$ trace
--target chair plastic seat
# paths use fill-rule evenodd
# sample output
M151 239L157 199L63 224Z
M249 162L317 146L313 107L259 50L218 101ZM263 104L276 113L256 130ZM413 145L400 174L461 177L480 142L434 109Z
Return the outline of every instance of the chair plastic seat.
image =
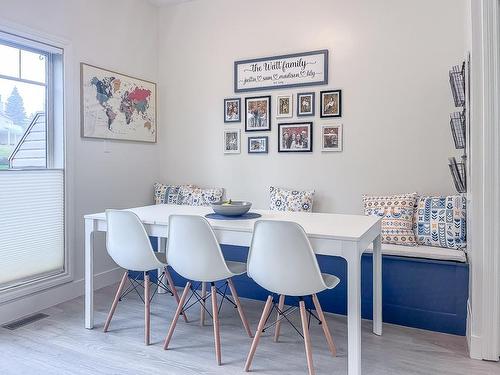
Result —
M227 266L231 272L235 275L241 275L247 272L247 265L246 263L231 261L226 261Z
M325 273L321 273L324 282L328 289L332 289L336 287L339 284L340 280L339 278L333 275Z

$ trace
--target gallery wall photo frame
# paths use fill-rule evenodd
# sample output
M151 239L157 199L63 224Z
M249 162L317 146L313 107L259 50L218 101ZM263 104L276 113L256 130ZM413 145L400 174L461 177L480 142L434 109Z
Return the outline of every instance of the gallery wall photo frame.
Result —
M224 99L224 123L230 123L241 122L241 98L237 97L234 98L228 98Z
M315 92L306 92L302 93L296 93L297 99L297 116L300 117L311 116L315 116Z
M276 96L276 117L279 118L288 118L293 117L293 94L279 94L277 95Z
M226 128L223 132L223 148L224 154L240 154L241 150L241 133L240 129L236 128Z
M245 100L245 132L260 131L271 131L271 119L272 115L271 108L271 96L270 95L266 96L246 97Z
M268 140L268 136L254 136L252 137L248 137L248 153L251 154L263 154L263 153L267 154L268 152L269 143Z
M290 88L295 87L324 85L328 84L329 50L327 49L312 51L242 60L234 61L234 93Z
M288 123L278 123L278 152L313 152L313 133L312 122L292 122Z
M324 152L341 152L343 149L343 124L323 124L321 127L321 150Z
M334 90L328 90L320 91L320 118L341 117L342 115L342 90L338 89Z
M80 67L80 73L81 137L88 138L155 143L157 142L157 83L81 62Z

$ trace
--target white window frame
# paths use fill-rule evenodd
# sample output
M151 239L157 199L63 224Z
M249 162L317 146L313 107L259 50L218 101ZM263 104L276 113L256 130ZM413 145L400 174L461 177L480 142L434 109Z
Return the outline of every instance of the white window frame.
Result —
M6 303L15 300L70 282L74 281L74 258L72 249L75 242L75 223L69 219L74 217L74 205L71 204L74 190L73 181L73 169L67 167L74 165L73 157L67 150L72 148L72 139L75 135L68 123L77 123L77 116L70 117L70 113L77 114L74 101L69 100L68 93L75 92L70 84L74 81L72 65L73 63L71 43L64 39L36 31L0 18L0 38L22 46L31 46L39 50L41 46L45 50L52 48L63 51L62 58L62 98L58 104L54 102L50 105L61 105L60 112L62 117L58 121L63 122L63 145L62 154L63 163L60 167L64 173L64 269L62 273L33 279L22 284L0 291L0 304ZM53 160L47 162L47 169L55 169ZM47 110L47 120L50 115ZM54 122L48 120L48 124ZM46 105L50 104L47 99ZM49 144L50 136L47 140ZM52 146L47 145L47 149Z

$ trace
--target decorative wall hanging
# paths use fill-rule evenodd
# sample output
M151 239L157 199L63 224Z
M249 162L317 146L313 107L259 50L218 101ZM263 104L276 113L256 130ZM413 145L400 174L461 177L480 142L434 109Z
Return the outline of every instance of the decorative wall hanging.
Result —
M322 126L321 131L322 131L321 135L322 139L321 138L322 144L322 151L342 151L343 136L342 131L342 124L332 124L330 125L326 124Z
M278 152L312 152L312 122L299 122L297 123L282 123L278 124Z
M271 130L271 96L261 96L259 97L255 97L245 98L245 131L266 131Z
M224 121L225 123L236 122L241 122L241 98L230 98L228 99L224 99Z
M156 98L156 84L154 83L86 64L81 63L81 129L82 137L150 142L157 142Z
M292 93L287 95L277 95L276 98L276 117L281 118L286 118L293 117L293 97Z
M266 136L262 136L258 137L248 137L248 152L249 154L254 153L268 153L268 137Z
M297 116L314 116L315 114L315 94L314 92L311 92L307 93L298 93L297 96Z
M327 91L320 91L320 117L324 118L329 117L341 117L341 109L342 105L341 100L341 90L331 90Z
M224 148L224 153L227 154L239 154L240 152L240 130L238 129L228 129L224 130L223 144Z
M244 60L235 61L234 66L234 88L235 92L243 92L274 89L280 89L293 87L328 84L328 49L308 52Z

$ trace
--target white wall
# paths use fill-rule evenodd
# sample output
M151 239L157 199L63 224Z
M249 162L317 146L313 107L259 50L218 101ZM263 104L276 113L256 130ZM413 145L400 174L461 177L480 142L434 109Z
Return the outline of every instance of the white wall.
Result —
M417 191L421 193L445 194L454 192L447 165L447 157L455 154L449 126L449 113L453 108L447 73L450 66L462 60L465 54L466 28L464 24L466 5L464 0L417 1L327 0L258 0L246 1L218 0L200 0L162 8L160 15L160 63L159 76L162 98L159 105L163 128L160 134L162 181L224 186L232 199L242 198L251 200L260 208L268 205L268 185L317 189L315 210L343 213L360 213L362 193L388 193ZM233 64L234 60L313 50L324 48L330 51L330 85L313 87L317 94L327 88L343 89L343 117L336 121L344 124L344 151L340 153L322 153L319 147L321 119L314 118L314 152L310 154L277 154L277 118L272 119L272 133L258 133L270 136L270 155L247 155L247 136L242 134L242 155L222 155L223 116L223 98L235 96L252 96L256 94L235 95L233 91ZM274 100L279 91L261 92L272 95ZM310 87L290 92L310 91ZM237 126L244 131L243 123Z
M75 231L70 247L75 269L75 282L9 305L0 306L0 320L8 320L15 316L50 305L59 300L83 293L83 214L98 212L110 207L124 207L151 203L151 182L157 178L158 170L157 160L160 146L156 145L125 142L105 142L98 140L82 139L80 135L79 98L79 62L85 62L157 82L158 57L157 50L158 37L156 8L143 0L43 0L0 0L0 30L2 24L24 29L28 28L38 33L45 33L69 41L72 55L66 67L71 72L67 82L70 92L66 110L70 113L66 127L68 134L68 185L75 187L69 194L69 200L72 205L69 231ZM95 274L99 274L97 286L115 281L116 275L111 271L117 267L105 253L101 235L96 250Z

